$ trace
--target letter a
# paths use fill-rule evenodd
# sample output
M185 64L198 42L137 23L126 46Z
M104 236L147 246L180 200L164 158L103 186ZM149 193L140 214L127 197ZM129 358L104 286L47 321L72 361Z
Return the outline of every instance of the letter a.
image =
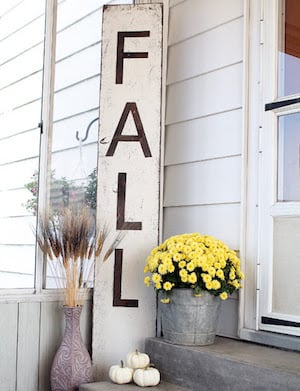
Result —
M140 142L143 152L145 157L150 157L152 156L146 137L144 130L137 107L135 102L127 102L124 109L110 145L106 154L106 156L113 156L117 146L118 142ZM138 135L122 135L123 130L129 114L131 112L133 117L136 128Z

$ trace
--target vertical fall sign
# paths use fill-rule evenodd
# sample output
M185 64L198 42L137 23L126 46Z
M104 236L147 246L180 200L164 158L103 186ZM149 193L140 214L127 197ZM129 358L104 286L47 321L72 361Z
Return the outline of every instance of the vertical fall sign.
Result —
M101 73L99 128L99 167L98 210L100 221L105 221L114 233L123 231L125 235L121 243L98 273L95 284L94 301L94 332L93 341L94 361L97 360L97 351L101 352L101 361L105 360L108 364L113 360L114 350L118 361L121 352L137 348L146 336L153 336L155 332L155 306L154 293L144 286L144 267L147 256L153 247L158 244L159 230L161 127L162 4L105 6L103 13ZM121 323L126 339L116 332ZM109 342L104 341L103 332Z

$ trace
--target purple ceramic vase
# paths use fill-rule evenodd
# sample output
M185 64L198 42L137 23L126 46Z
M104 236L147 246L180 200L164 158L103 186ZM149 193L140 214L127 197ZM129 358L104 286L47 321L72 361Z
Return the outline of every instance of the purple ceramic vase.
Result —
M51 370L51 391L77 391L80 384L89 383L93 381L92 368L92 364L90 356L84 343L80 331L80 318L82 307L64 307L64 311L66 324L63 339L61 344L55 355Z

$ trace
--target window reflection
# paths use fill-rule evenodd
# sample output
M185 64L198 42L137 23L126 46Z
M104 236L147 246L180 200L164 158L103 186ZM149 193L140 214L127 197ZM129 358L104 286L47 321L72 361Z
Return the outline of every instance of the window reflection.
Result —
M300 0L286 0L282 2L282 11L280 16L279 27L280 32L279 41L279 59L278 92L280 96L285 96L300 93L300 76L299 78L300 70Z
M281 116L278 121L279 126L278 129L278 201L300 201L300 112L292 114Z

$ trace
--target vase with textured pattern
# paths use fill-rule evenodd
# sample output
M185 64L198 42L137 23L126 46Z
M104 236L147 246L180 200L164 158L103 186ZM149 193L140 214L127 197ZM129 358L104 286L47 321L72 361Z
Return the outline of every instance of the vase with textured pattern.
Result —
M82 307L64 307L65 321L66 322L64 335L60 346L56 353L52 364L51 373L51 391L78 391L80 384L89 383L93 381L92 364L89 353L82 339L80 328L80 319Z

